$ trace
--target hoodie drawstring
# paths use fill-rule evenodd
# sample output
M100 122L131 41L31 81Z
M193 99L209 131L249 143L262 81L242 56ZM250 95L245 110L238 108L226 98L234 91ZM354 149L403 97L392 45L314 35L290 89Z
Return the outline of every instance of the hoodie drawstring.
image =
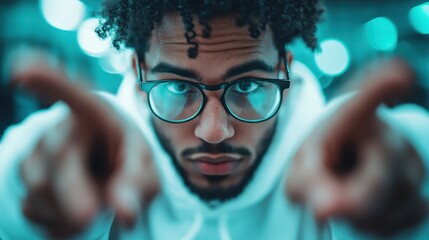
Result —
M191 229L180 239L185 240L193 240L196 236L201 228L203 221L203 217L201 213L196 213L195 216ZM231 238L228 231L227 224L227 218L226 216L222 216L219 220L219 230L220 240L231 240Z
M219 231L220 239L223 240L231 240L231 238L228 231L227 224L227 218L226 216L222 216L219 221Z
M197 234L201 227L203 222L203 218L202 214L197 212L195 215L195 216L191 229L180 239L185 240L193 240Z

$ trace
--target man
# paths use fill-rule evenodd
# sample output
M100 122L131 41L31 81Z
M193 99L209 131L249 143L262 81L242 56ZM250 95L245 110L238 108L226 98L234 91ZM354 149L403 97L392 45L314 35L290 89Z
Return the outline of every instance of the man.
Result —
M127 46L135 49L134 74L125 80L117 96L102 94L95 97L62 80L66 79L61 73L48 71L40 65L15 74L16 82L39 96L65 102L46 112L36 114L8 133L1 143L1 195L0 237L6 239L44 238L48 236L59 238L97 239L101 238L146 239L311 239L328 236L338 239L354 239L366 236L407 236L425 239L426 209L422 183L426 181L424 167L429 158L425 140L429 124L428 113L416 107L391 111L378 106L392 102L412 84L412 71L399 59L380 64L376 71L367 71L361 91L326 106L312 75L295 67L290 75L288 69L292 62L292 53L284 51L284 45L300 35L311 48L316 48L315 26L321 12L314 1L106 1L98 34L103 37L112 36L115 47Z

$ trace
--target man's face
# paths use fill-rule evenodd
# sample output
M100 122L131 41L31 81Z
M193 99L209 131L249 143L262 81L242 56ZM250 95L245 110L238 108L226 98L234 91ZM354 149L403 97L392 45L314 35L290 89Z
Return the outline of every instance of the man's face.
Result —
M191 190L205 200L226 200L239 195L250 180L271 140L277 121L276 117L261 123L247 123L234 119L225 109L220 100L222 90L217 91L204 91L207 96L206 105L200 115L188 122L178 124L168 123L153 116L153 123L157 134L163 146L172 157L174 164L187 185ZM199 45L198 55L196 59L188 58L187 51L190 46L184 37L185 32L181 18L177 15L165 16L161 25L155 27L149 49L142 64L143 80L153 80L174 79L200 82L209 85L214 85L247 77L268 78L278 78L281 64L278 52L273 43L271 30L264 31L258 39L251 38L246 27L242 28L236 27L233 17L226 17L211 21L212 33L211 38L202 38L200 26L195 24L197 35L196 40ZM251 62L257 62L257 64L246 64ZM159 67L166 64L170 67ZM232 74L225 78L228 72ZM142 93L144 100L147 97Z

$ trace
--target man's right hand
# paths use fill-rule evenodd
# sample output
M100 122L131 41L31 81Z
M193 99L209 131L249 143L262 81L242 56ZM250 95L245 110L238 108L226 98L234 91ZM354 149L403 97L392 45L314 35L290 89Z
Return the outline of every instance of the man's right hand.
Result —
M60 100L66 103L72 109L66 118L43 135L30 155L23 161L20 169L23 181L27 188L27 195L22 204L24 214L29 220L47 229L50 235L56 238L72 236L81 232L87 227L98 213L107 207L115 210L117 218L126 225L132 225L138 212L156 195L159 188L158 179L148 144L138 126L132 120L100 98L85 91L70 83L65 75L40 64L14 74L13 79L16 84L33 93L40 98L54 102Z

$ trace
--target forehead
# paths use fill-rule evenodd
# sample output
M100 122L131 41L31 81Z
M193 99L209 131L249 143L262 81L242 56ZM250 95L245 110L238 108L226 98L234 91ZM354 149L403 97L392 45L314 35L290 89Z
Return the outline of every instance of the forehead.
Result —
M209 66L212 68L223 69L247 61L257 59L262 60L268 63L274 63L278 58L278 52L275 47L271 30L267 26L267 30L262 32L258 38L251 37L247 26L241 28L236 26L234 16L227 16L214 19L209 22L211 29L211 35L208 39L201 36L202 28L194 18L194 29L197 35L193 41L198 42L198 55L196 59L190 59L187 54L188 48L192 46L186 41L185 34L185 28L181 17L177 14L165 15L161 24L155 27L151 40L149 50L146 54L146 61L149 67L153 66L160 62L165 62L184 67L194 66L192 68L205 67Z

